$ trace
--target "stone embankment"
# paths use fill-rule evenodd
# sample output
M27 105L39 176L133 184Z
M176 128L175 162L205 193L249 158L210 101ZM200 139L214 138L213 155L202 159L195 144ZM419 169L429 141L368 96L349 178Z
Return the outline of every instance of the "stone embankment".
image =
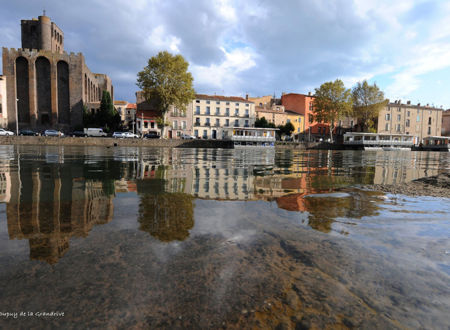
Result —
M103 146L107 147L116 146L145 147L157 147L180 148L233 148L231 141L217 140L192 140L170 139L122 139L93 137L65 137L61 138L57 137L33 136L0 136L0 145L10 145L14 144L19 145L50 145L73 146Z
M381 185L379 184L371 186L375 190L386 192L394 194L400 194L412 196L426 196L443 197L450 198L450 171L446 171L436 176L426 177L422 178L406 183L391 185Z
M0 145L7 145L13 144L20 145L36 145L87 146L132 146L179 148L233 148L232 142L223 140L192 140L170 139L122 139L91 137L66 137L60 138L56 137L34 136L0 136ZM324 149L322 144L314 142L286 142L278 141L275 145L277 149Z

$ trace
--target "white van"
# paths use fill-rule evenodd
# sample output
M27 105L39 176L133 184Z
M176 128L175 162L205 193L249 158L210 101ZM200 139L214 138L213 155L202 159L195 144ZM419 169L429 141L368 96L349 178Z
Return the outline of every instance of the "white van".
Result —
M101 129L103 128L86 128L88 129L84 129L84 131L88 137L105 137L108 135Z

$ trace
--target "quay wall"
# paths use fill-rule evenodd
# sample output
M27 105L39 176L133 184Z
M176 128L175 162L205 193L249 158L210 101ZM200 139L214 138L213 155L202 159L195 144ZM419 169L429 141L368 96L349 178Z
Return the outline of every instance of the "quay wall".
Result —
M134 147L138 146L149 147L187 148L232 148L232 141L214 140L197 140L143 139L120 139L110 138L88 137L65 137L61 138L57 137L33 136L0 136L0 145L47 145L76 146L103 146L107 147L116 146L127 146Z
M170 139L123 139L92 137L65 137L61 138L57 137L35 136L0 136L0 145L51 145L72 146L99 146L112 147L110 146L151 147L182 148L225 148L223 149L233 148L232 142L224 140L192 140ZM275 144L276 149L295 149L299 150L314 149L332 150L341 149L353 149L342 145L335 145L327 143L307 142L287 142L277 141Z

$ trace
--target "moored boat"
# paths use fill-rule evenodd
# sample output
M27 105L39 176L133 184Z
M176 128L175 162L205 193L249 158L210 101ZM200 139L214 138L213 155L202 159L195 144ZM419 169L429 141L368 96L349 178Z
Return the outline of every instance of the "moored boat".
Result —
M349 132L344 134L344 145L353 146L357 148L361 148L365 150L411 150L415 143L417 139L415 136L404 134L392 134L370 133L353 132Z

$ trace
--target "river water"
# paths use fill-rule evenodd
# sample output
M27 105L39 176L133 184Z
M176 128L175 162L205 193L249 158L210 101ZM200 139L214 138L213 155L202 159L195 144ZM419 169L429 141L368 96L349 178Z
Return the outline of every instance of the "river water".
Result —
M447 328L450 323L450 198L414 197L387 194L368 190L365 185L400 183L450 170L450 153L405 152L186 149L13 146L0 146L0 321L0 328L214 328L271 328L288 329L327 328Z

